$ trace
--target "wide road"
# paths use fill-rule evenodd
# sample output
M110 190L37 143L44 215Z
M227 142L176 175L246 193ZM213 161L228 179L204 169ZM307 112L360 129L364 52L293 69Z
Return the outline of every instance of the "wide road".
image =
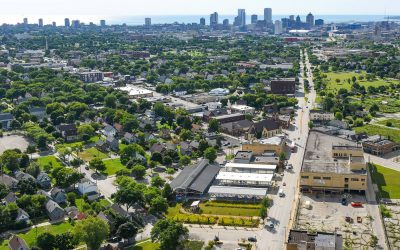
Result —
M288 163L293 165L293 169L284 173L283 181L287 184L283 188L285 196L281 198L277 195L273 195L273 205L268 212L267 224L274 223L275 227L272 231L266 228L255 230L226 228L194 227L189 227L190 237L203 240L206 242L213 239L215 235L219 235L221 241L231 244L237 243L240 239L252 236L257 238L256 248L264 250L270 249L272 250L283 249L285 244L286 238L292 224L292 218L294 218L294 211L299 192L298 187L299 175L303 158L305 145L308 136L309 108L305 100L304 85L304 79L300 77L300 85L296 95L298 102L298 109L296 113L294 124L294 129L287 131L288 137L291 141L295 141L298 148L296 152L291 154ZM313 104L315 99L315 91L311 90L308 96L309 101ZM303 65L302 61L303 55L302 53L300 61L301 75L303 77ZM311 70L307 55L305 55L307 65L307 71ZM313 86L311 73L308 79L310 86Z

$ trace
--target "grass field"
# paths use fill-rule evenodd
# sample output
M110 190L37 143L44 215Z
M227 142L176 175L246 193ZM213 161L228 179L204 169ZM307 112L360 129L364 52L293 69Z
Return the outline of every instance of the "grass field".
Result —
M365 132L369 135L380 135L385 136L398 143L400 143L400 130L395 128L392 128L384 127L376 125L369 124L361 127L357 127L353 129L358 133Z
M400 112L400 100L386 96L377 96L379 97L367 98L364 100L365 108L368 110L373 104L377 104L379 108L379 112L386 113L395 113ZM383 102L387 102L384 105Z
M21 233L17 235L24 239L29 246L31 246L35 245L36 237L36 235L40 235L40 234L45 232L49 232L55 235L58 234L64 233L72 229L73 227L70 223L66 222L63 223L55 224L47 226L36 228L38 229L32 229L25 233ZM8 246L8 240L4 240L6 241L1 242L0 249L1 250L9 249Z
M97 148L93 147L91 148L90 148L78 153L78 156L82 159L87 162L91 162L90 161L95 158L103 159L108 158L108 155L98 150Z
M62 164L55 156L51 155L49 156L39 157L36 161L41 169L45 169L43 168L47 165L52 167L50 168L54 168L57 167L62 166Z
M399 81L393 80L376 79L372 81L369 81L365 80L365 73L345 72L328 72L330 73L326 73L328 82L327 86L327 90L329 90L335 92L342 88L349 90L351 89L352 82L349 84L346 79L351 79L354 75L357 79L357 81L362 87L363 85L366 89L370 86L378 87L384 85L390 85L390 83L399 83ZM360 76L364 76L364 80L361 81L357 78ZM340 81L338 84L335 79L339 79Z
M157 243L154 243L149 240L147 241L141 242L130 248L128 249L131 250L158 250L160 246L160 244L156 242Z
M223 215L240 216L259 216L260 214L260 205L256 204L246 204L224 203L214 202L210 201L212 202L202 203L201 202L200 207L203 214Z
M107 174L108 175L114 175L117 171L125 169L127 169L126 166L125 166L121 163L119 158L115 159L106 160L104 161L106 168L106 169L103 173Z
M381 120L378 122L376 123L378 124L386 126L387 122L391 122L392 123L392 127L395 128L400 128L400 119L384 119L386 120Z
M377 184L381 194L382 198L399 199L400 199L400 172L378 165L373 165L371 168L372 177L374 182Z

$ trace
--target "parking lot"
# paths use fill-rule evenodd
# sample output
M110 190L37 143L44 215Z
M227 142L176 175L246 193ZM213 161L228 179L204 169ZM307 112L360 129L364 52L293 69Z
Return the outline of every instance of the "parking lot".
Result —
M384 222L386 229L387 234L389 241L389 243L392 249L400 249L400 206L398 205L385 205L384 208L389 213L384 213L386 218L384 218Z
M25 151L27 148L29 144L28 140L24 137L19 135L4 135L4 136L0 138L0 154L1 154L5 151L11 149L20 149L21 151Z
M352 195L347 198L347 205L343 205L341 202L343 195L330 195L332 194L322 195L308 194L306 195L302 195L299 206L299 209L297 214L296 229L305 230L309 232L315 232L319 231L326 232L335 232L342 234L344 245L352 249L373 249L373 245L371 236L373 233L371 220L372 218L368 212L366 205L366 200L364 196L356 195ZM361 202L363 207L353 207L350 202Z

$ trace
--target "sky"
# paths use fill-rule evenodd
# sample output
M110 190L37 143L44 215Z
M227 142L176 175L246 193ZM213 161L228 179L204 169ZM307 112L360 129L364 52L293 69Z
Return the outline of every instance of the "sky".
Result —
M361 14L368 15L373 14L382 15L386 14L391 15L400 15L400 0L272 0L268 1L254 0L0 0L0 22L14 23L20 21L25 16L30 18L44 17L48 24L51 20L45 17L66 16L73 18L74 16L101 17L132 16L161 15L207 15L212 12L217 11L218 13L228 15L237 13L237 8L245 8L248 14L262 14L265 7L269 7L273 9L273 14L279 15L286 14L297 14L304 15L311 12L317 15L335 14L346 15L357 15Z

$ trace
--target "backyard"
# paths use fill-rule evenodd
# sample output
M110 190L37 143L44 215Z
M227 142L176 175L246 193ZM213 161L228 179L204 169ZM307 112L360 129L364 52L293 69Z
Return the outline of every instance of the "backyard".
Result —
M379 135L387 137L391 140L396 141L394 142L400 143L400 130L395 128L384 127L382 126L370 124L368 124L361 127L355 127L354 129L356 133L360 133L365 132L369 135L371 136L374 135Z
M376 183L379 189L382 198L395 199L400 199L400 172L379 165L373 164L375 165L370 166L373 182Z
M78 156L83 160L87 162L89 162L95 158L104 159L105 159L109 157L108 155L98 150L96 147L91 147L93 148L89 148L83 151L78 153Z

